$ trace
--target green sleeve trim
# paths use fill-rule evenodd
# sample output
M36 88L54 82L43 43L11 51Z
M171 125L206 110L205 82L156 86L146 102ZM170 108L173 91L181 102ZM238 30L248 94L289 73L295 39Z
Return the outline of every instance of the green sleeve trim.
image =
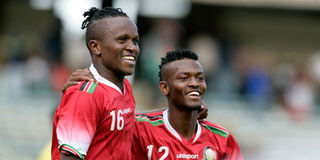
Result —
M207 126L209 125L202 124L204 128L205 127L207 129L211 130L210 131L219 135L226 138L229 136L229 133L218 128L211 126Z
M94 91L98 84L97 84L93 82L89 89L88 90L89 93L93 94Z
M67 144L63 144L59 146L59 150L64 150L69 152L77 156L83 160L84 160L84 156L77 150L73 147Z
M153 121L148 120L150 119L136 117L136 120L139 122L145 121L151 123L152 126L157 126L162 124L165 122L161 119Z

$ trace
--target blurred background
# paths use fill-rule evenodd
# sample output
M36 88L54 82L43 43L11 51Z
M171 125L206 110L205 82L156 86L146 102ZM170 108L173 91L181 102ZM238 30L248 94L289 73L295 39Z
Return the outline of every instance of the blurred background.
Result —
M164 53L177 47L189 48L198 54L207 77L208 90L205 97L209 110L208 120L221 125L231 131L239 144L245 160L281 160L285 159L296 160L315 160L320 158L320 107L320 0L154 0L0 0L0 7L0 156L0 160L46 160L46 150L50 144L52 129L52 117L61 97L61 89L69 76L75 69L89 67L90 57L84 42L84 32L80 28L83 18L82 14L90 8L107 6L120 7L137 23L141 40L140 46L141 52L135 74L129 78L132 83L138 111L149 110L166 107L165 99L160 93L158 87L158 65Z

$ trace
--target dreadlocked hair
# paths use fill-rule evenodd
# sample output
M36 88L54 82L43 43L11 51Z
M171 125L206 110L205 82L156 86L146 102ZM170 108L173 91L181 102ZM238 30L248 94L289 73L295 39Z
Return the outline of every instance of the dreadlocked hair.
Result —
M86 18L83 22L81 26L81 29L86 29L86 44L91 54L91 51L88 45L88 43L90 40L95 38L95 36L92 32L90 28L89 30L91 24L92 24L96 21L100 20L104 18L113 17L128 17L128 15L124 12L123 12L121 8L117 8L107 7L101 9L95 8L97 7L93 7L88 10L89 11L84 12L83 16Z
M94 21L102 19L108 17L128 17L126 13L121 10L123 9L119 8L106 7L102 9L95 8L97 7L93 7L91 8L83 14L84 17L88 17L83 21L81 28L82 29L88 28Z
M159 66L159 71L158 75L160 79L161 82L162 80L162 75L161 77L162 72L162 68L164 65L174 61L183 59L187 58L195 60L198 60L198 58L197 54L187 49L179 48L176 49L172 51L167 52L166 56L161 58L161 64Z

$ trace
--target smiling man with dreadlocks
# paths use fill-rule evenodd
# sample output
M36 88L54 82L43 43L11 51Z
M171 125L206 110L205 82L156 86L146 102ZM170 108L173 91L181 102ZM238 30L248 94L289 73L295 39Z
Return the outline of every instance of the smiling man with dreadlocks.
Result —
M82 29L86 29L86 44L91 55L92 63L90 70L94 77L99 83L84 81L67 89L63 94L60 104L55 113L54 122L52 144L52 160L66 159L107 160L124 160L131 159L131 152L132 140L134 129L134 109L135 103L132 92L131 86L125 76L132 74L139 54L139 37L136 25L121 9L109 8L98 9L92 8L84 14L85 19L82 25Z

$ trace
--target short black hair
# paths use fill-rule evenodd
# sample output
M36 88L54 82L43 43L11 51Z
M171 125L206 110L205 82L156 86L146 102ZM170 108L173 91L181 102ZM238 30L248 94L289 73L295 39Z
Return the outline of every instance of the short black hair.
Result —
M91 8L82 15L86 18L83 22L81 26L81 29L86 29L86 44L91 54L91 51L88 45L88 42L93 39L95 38L95 36L89 28L91 24L92 24L96 21L100 20L104 18L113 17L128 17L128 15L124 12L123 12L121 8L117 8L107 7L101 9L95 8L97 7L93 7Z
M166 53L166 56L161 58L161 64L159 66L159 71L158 75L160 79L161 82L162 80L162 75L161 77L162 72L162 68L164 65L174 61L183 59L187 58L192 59L197 61L198 59L198 55L195 53L187 49L181 48L177 48L176 50L170 51Z

